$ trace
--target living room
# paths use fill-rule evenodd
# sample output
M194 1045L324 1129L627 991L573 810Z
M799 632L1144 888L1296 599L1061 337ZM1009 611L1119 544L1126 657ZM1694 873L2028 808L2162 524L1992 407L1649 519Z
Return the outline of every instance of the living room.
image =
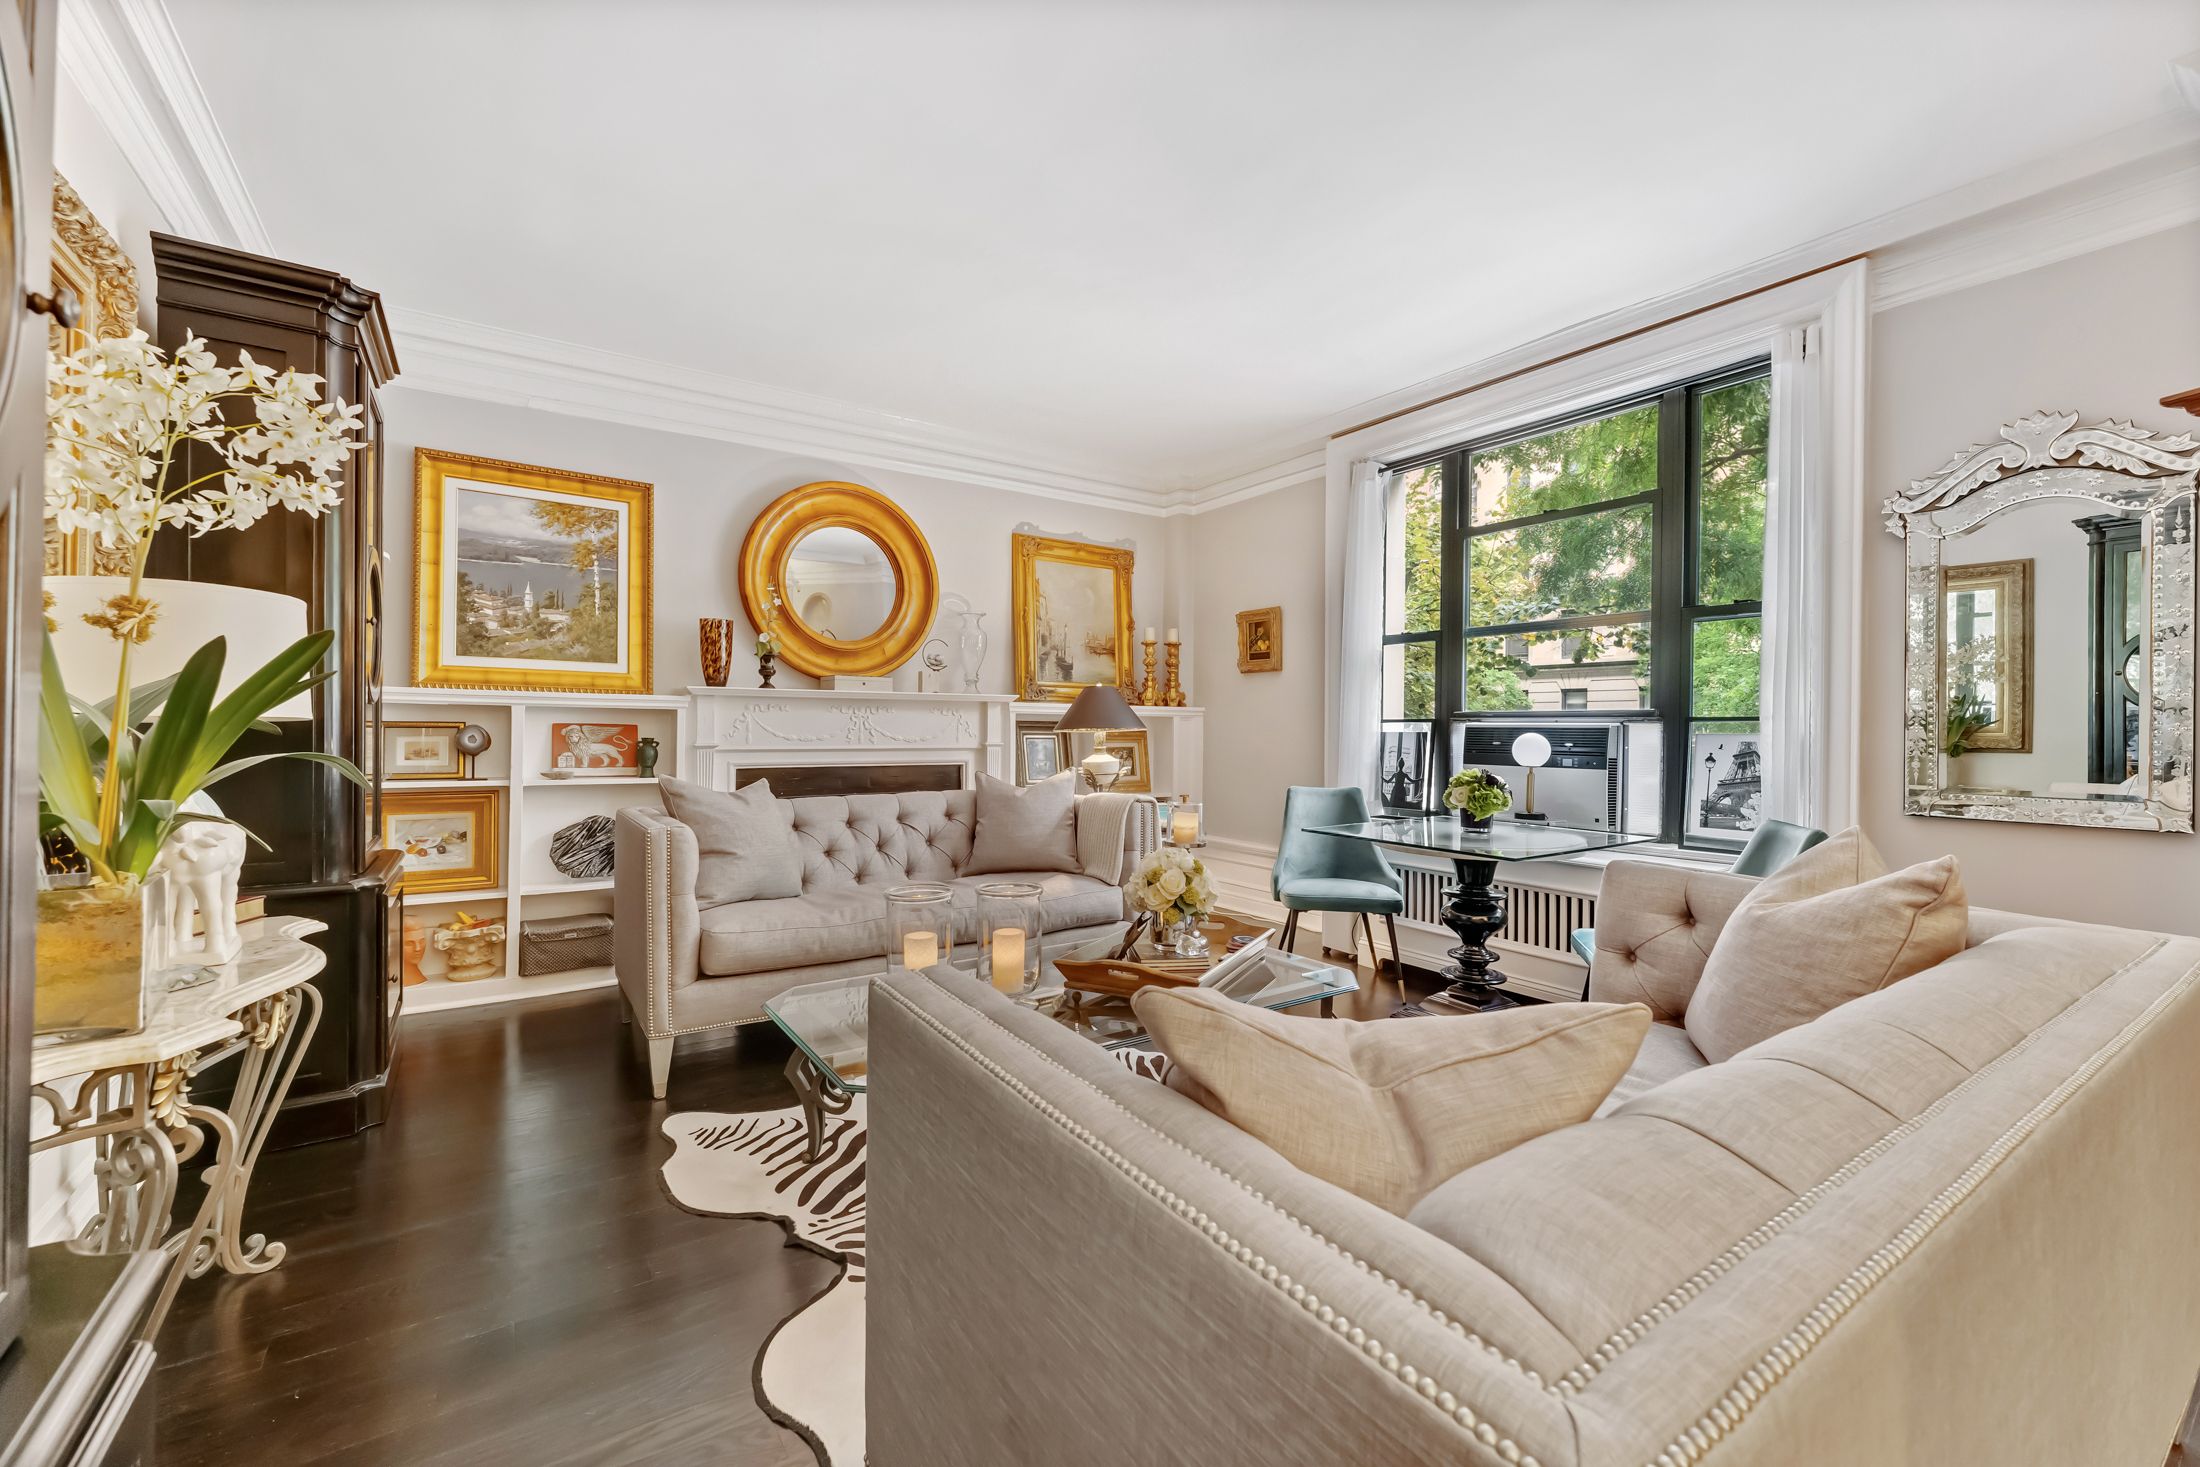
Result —
M23 0L0 30L7 258L23 282L0 369L0 448L14 534L0 1110L0 1463L1564 1463L2184 1463L2200 1441L2199 847L2193 845L2193 518L2200 454L2200 13L2185 0L1735 4L852 4Z

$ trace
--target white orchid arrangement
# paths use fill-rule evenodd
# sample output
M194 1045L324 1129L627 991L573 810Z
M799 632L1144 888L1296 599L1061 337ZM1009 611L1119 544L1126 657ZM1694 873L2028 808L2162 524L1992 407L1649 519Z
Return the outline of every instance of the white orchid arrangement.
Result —
M1215 891L1206 868L1190 849L1165 845L1144 857L1126 890L1130 902L1137 910L1153 913L1164 926L1205 917L1215 906Z
M65 534L89 532L108 550L127 552L129 570L119 591L85 620L121 643L115 697L95 706L69 697L49 638L43 657L40 756L42 829L65 831L102 881L144 875L188 797L232 772L280 756L330 763L361 784L366 780L348 761L326 754L264 755L223 763L231 747L270 710L314 683L335 633L324 630L301 639L216 702L226 643L218 637L197 651L174 678L134 690L130 649L151 639L160 610L142 591L152 537L165 526L182 526L196 537L218 529L245 528L279 507L316 516L340 503L337 476L352 451L364 410L321 397L322 378L289 370L278 373L241 352L236 367L223 367L195 336L168 358L139 331L125 338L94 340L50 361L45 485L47 514ZM165 707L149 733L139 729Z

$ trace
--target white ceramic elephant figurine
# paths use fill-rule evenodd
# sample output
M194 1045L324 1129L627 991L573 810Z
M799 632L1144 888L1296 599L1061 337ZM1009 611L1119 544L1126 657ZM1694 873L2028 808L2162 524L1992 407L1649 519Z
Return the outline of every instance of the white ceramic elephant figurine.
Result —
M239 875L246 851L246 834L240 826L221 821L201 820L189 822L173 830L153 862L153 871L166 873L169 881L168 910L170 952L174 961L213 965L234 961L243 945L236 918ZM194 907L205 930L203 940L194 939L191 931Z

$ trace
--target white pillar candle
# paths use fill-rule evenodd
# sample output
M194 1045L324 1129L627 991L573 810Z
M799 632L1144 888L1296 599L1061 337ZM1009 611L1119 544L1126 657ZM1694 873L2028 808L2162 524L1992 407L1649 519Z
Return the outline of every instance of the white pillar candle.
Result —
M1166 640L1169 643L1174 644L1180 642L1179 632L1177 628L1170 628Z
M1173 810L1171 818L1172 841L1177 845L1187 847L1197 845L1199 841L1199 811L1180 806Z
M921 930L905 934L902 949L903 963L906 968L916 972L934 966L939 962L939 948L937 936L933 931Z
M1143 641L1150 643L1157 640L1155 630L1152 626L1148 626L1145 630Z
M1021 928L996 928L992 935L992 976L994 987L1005 993L1018 993L1022 989L1026 934Z

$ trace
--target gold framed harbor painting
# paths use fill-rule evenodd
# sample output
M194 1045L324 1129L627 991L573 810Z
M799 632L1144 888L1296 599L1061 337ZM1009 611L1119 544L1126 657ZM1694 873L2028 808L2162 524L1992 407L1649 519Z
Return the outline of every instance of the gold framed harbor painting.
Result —
M1019 533L1013 536L1013 639L1017 695L1028 701L1071 701L1086 685L1105 683L1128 689L1135 686L1132 597L1133 549Z
M653 692L651 661L652 553L651 485L638 482L418 448L415 454L416 486L414 682L416 686L586 693Z

